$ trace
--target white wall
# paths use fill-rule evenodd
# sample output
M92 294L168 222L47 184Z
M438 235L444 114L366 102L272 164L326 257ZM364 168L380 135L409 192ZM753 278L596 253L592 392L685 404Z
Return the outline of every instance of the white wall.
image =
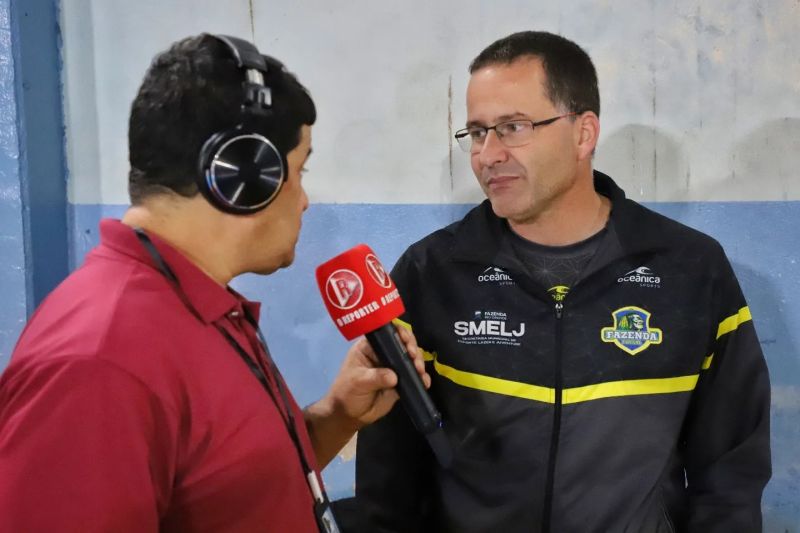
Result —
M158 0L63 0L65 79L71 202L82 204L126 204L127 151L125 142L128 108L151 57L178 38L203 31L229 33L252 39L265 52L282 59L310 89L321 109L307 186L313 202L461 203L480 200L464 155L451 145L451 133L463 125L467 64L488 42L513 31L536 28L561 33L585 47L596 61L601 85L602 132L596 165L614 174L633 196L645 200L800 200L800 180L790 178L800 159L800 4L793 0L742 2L733 0L544 2L489 0L379 2L318 0Z

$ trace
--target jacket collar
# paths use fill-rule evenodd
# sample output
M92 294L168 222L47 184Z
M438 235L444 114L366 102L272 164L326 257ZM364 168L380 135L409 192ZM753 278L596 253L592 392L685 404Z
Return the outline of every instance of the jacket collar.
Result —
M625 197L624 191L607 175L594 170L594 185L597 192L609 198L612 203L611 220L620 244L623 255L627 256L656 250L669 246L668 235L657 230L663 217ZM506 238L508 224L506 219L495 216L488 198L468 213L461 222L453 226L455 243L452 259L456 261L476 262L501 266L512 266L516 263Z

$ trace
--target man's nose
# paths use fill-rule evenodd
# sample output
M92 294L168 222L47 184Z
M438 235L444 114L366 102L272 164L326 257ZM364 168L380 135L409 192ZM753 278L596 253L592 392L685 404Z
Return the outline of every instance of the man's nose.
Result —
M492 166L498 163L505 162L508 158L507 148L500 139L495 130L489 130L478 153L480 163L484 166Z

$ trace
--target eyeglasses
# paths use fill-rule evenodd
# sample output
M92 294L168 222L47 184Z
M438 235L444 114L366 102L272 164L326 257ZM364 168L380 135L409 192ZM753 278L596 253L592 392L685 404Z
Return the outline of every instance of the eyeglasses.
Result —
M499 140L507 147L518 147L529 143L536 127L548 125L562 118L581 114L574 112L536 122L531 120L525 120L521 119L502 122L492 126L485 127L481 126L473 126L457 131L454 136L463 151L470 152L483 146L490 130L494 130Z

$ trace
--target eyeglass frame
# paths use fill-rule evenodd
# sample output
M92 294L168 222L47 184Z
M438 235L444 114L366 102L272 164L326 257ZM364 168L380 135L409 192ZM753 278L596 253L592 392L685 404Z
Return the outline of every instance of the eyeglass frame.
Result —
M486 131L483 141L479 146L483 146L490 130L494 130L499 141L505 146L509 148L524 146L528 142L514 146L509 146L503 140L504 136L498 133L497 128L506 124L517 122L526 122L531 124L531 133L533 133L537 127L549 125L562 118L581 115L584 112L572 112L547 119L539 121L535 121L528 119L513 119L500 122L492 126L482 126L478 128ZM461 150L468 153L473 153L474 140L470 145L467 149L461 144L460 140L464 138L468 138L470 133L470 129L476 127L467 127L455 132L454 137Z

